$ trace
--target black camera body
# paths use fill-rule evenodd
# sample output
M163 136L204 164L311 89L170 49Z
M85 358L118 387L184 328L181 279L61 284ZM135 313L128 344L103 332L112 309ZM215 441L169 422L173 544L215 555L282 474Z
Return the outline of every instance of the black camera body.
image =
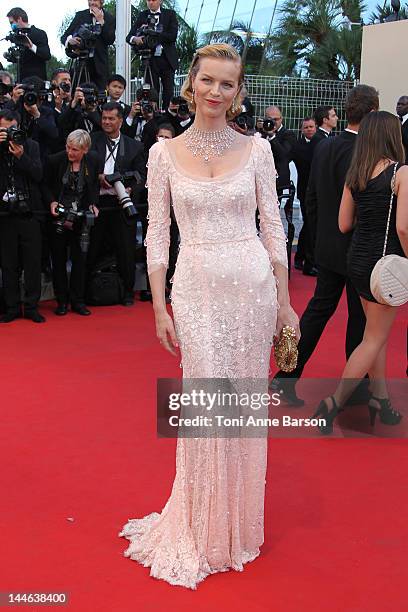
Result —
M24 145L26 140L27 136L26 132L22 129L16 126L11 126L7 128L1 128L1 131L7 133L7 139L1 143L5 146L12 142L18 145Z
M56 210L58 214L58 219L54 222L57 234L63 234L65 230L73 231L74 227L75 221L83 219L86 221L82 225L80 237L80 247L82 252L85 253L88 251L90 242L90 229L94 226L95 220L95 214L88 210L78 210L77 208L78 202L65 203L58 203Z
M58 85L57 85L54 83L52 83L51 87L52 91L56 91L54 90L59 89L66 93L68 93L71 91L71 87L70 83L66 82L67 81L63 81Z
M114 188L121 206L124 212L128 218L132 218L136 216L137 212L131 199L126 191L125 185L129 183L131 180L135 180L138 184L142 182L142 179L138 171L128 171L124 173L116 172L110 175L105 175L105 180Z
M73 38L78 38L80 42L75 46L68 45L66 49L66 53L69 57L74 59L79 57L92 58L94 54L96 42L101 33L103 27L98 23L94 24L90 23L88 24L81 24L77 32L73 33Z
M94 88L84 87L79 86L84 95L85 104L90 106L95 105L102 105L106 103L107 99L105 92L97 92Z
M4 96L8 94L11 94L14 88L14 86L12 85L8 85L1 82L0 83L0 96Z
M30 28L19 28L11 31L8 36L4 39L15 45L22 47L26 46L27 37L30 32Z
M49 82L44 82L44 87L39 91L36 86L32 84L25 84L19 85L19 89L24 90L23 102L28 106L38 105L39 102L44 101L48 99L52 91L52 89Z
M275 127L276 123L274 119L268 118L264 118L263 121L262 126L262 130L265 132L271 132Z
M134 49L136 53L149 56L159 43L159 36L163 31L163 25L159 23L156 23L156 18L152 15L147 15L147 24L140 27L136 32L135 36L143 38L143 45L134 45Z

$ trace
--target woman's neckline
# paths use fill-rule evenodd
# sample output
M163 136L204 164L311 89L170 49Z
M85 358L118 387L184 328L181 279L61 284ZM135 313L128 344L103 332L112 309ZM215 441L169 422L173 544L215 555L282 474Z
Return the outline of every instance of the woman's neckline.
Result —
M206 177L193 174L189 173L181 167L177 160L175 159L168 146L166 140L162 140L163 146L167 154L174 169L181 175L185 177L190 178L198 182L206 182L221 181L237 174L245 168L248 164L252 156L254 145L254 137L248 137L252 139L249 149L249 153L244 160L244 161L239 164L238 167L226 173L224 173L215 177Z

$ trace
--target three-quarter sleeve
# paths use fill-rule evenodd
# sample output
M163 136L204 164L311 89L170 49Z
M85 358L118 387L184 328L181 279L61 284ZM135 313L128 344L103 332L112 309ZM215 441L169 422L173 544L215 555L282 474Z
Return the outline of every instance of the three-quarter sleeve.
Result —
M288 268L287 251L286 245L287 241L279 211L279 205L276 187L276 172L275 165L269 142L264 139L254 137L254 145L257 149L257 153L255 157L255 169L256 197L260 220L260 237L263 245L267 251L272 266L278 263Z
M147 248L147 259L148 275L162 268L167 270L169 257L170 233L170 188L168 172L168 166L163 149L164 142L157 142L150 149L147 167L148 209L148 227L144 244Z

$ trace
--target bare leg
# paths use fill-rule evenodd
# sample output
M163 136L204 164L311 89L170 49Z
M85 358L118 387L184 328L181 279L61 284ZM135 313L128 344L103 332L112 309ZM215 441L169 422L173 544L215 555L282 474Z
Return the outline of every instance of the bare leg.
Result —
M363 306L367 320L363 340L353 352L346 364L341 380L333 396L338 406L342 406L357 386L367 371L370 377L372 392L378 397L387 397L385 382L386 348L388 337L397 312L396 308L367 301L362 299ZM332 401L327 405L330 409Z

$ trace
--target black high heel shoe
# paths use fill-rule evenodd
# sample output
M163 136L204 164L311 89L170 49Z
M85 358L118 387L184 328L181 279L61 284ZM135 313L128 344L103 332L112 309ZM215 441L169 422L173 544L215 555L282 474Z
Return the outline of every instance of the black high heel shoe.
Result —
M372 396L369 401L368 406L370 418L370 425L374 427L377 414L379 412L381 423L388 425L396 425L400 423L402 416L398 411L393 409L390 402L389 398L379 398ZM379 404L380 408L372 405L372 399Z
M330 435L333 431L333 422L339 412L343 411L337 404L335 400L334 396L329 396L333 404L333 408L329 411L326 401L322 400L312 418L316 418L321 417L325 420L325 425L318 425L318 428L321 434L326 435Z

